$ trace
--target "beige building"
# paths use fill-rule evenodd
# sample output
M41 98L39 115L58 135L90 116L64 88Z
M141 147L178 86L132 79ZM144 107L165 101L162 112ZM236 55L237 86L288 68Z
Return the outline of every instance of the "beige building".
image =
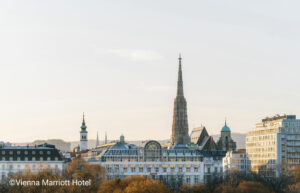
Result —
M251 170L259 173L268 177L278 176L282 173L289 173L298 165L300 165L300 120L296 119L296 115L286 115L280 116L278 115L273 117L263 119L262 122L256 124L255 128L247 133L246 142L246 151L249 156L251 163Z

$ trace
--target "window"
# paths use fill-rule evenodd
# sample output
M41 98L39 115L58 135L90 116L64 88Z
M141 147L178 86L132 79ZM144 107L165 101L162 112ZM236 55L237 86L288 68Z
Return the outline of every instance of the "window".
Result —
M9 154L12 155L13 155L13 151L9 151Z
M175 172L175 168L173 167L171 167L171 172Z
M199 176L195 176L195 180L194 178L195 184L199 182L198 177Z
M20 155L20 151L17 151L17 155Z
M131 172L135 172L136 170L135 166L134 168L133 166L131 169Z
M32 151L32 155L35 155L37 153L34 151Z
M186 172L190 172L190 168L188 166L186 169Z
M147 172L151 172L151 168L149 166L147 169Z
M190 183L190 176L186 176L186 182L189 183Z
M28 157L24 157L26 158L23 160L28 161Z
M28 155L28 151L24 151L24 154L27 155Z
M210 173L210 167L207 168L207 173Z
M159 173L157 172L159 172L159 168L157 167L155 168L155 172Z
M218 168L216 167L215 166L214 172L217 173L218 172Z
M43 151L38 152L41 154L39 155L43 155Z
M180 167L179 170L180 173L182 173L182 167Z
M167 172L167 168L163 168L163 172Z
M58 157L55 157L55 161L58 161Z
M198 167L195 167L194 170L194 172L198 172Z
M17 157L17 161L20 161L22 159L19 157Z
M139 172L143 172L143 168L141 166L139 169Z
M47 157L47 160L50 161L51 159L51 157Z
M127 168L126 167L122 169L124 170L122 171L127 172Z
M2 155L5 155L5 151L2 151Z
M52 153L49 151L47 151L47 155L50 155Z

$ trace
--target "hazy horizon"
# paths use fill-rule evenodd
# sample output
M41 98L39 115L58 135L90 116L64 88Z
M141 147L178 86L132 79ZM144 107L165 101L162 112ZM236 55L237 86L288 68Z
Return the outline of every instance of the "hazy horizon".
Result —
M127 140L168 139L171 135L173 104L176 93L178 62L178 53L182 54L184 94L187 101L189 131L203 124L211 135L219 133L224 124L225 116L232 133L246 133L265 117L277 114L293 114L300 116L299 62L298 52L300 44L300 14L298 10L300 2L294 1L285 2L279 1L266 2L256 1L247 2L235 1L159 1L143 2L135 0L131 1L42 1L20 1L0 1L0 64L1 114L0 118L2 135L0 141L19 142L26 142L38 139L62 139L66 141L78 141L83 112L85 112L89 139L95 139L98 130L100 139L103 141L105 130L110 139L118 139L122 133Z

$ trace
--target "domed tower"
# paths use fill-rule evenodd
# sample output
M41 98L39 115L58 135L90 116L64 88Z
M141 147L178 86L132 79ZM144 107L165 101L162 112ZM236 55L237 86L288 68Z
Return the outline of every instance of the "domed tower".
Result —
M231 131L229 127L227 126L227 122L225 119L225 124L222 129L221 131L221 135L217 144L218 145L218 149L221 150L225 151L236 150L236 142L233 141L231 137Z
M121 134L120 139L120 143L125 143L125 138L123 134Z
M88 133L86 129L87 129L87 127L85 123L85 117L83 113L83 119L81 127L80 136L80 149L81 151L84 150L88 149L88 141L87 137Z

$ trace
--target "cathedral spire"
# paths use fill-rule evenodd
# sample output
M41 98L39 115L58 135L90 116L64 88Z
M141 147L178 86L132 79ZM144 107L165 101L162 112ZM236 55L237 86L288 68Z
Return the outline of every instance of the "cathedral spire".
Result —
M183 93L183 82L182 77L181 54L179 54L179 68L178 72L177 91L177 95L174 101L173 117L172 132L171 141L174 145L178 144L182 144L185 145L189 143L190 139L188 131L188 127L187 110L186 100Z
M97 132L96 145L96 147L99 146L99 141L98 134L98 130Z
M181 55L179 52L179 59L178 57L179 63L178 75L177 88L177 96L183 96L183 87L182 72L182 67L181 63L182 57L181 59Z
M107 138L107 132L105 132L105 144L107 144L108 143Z

